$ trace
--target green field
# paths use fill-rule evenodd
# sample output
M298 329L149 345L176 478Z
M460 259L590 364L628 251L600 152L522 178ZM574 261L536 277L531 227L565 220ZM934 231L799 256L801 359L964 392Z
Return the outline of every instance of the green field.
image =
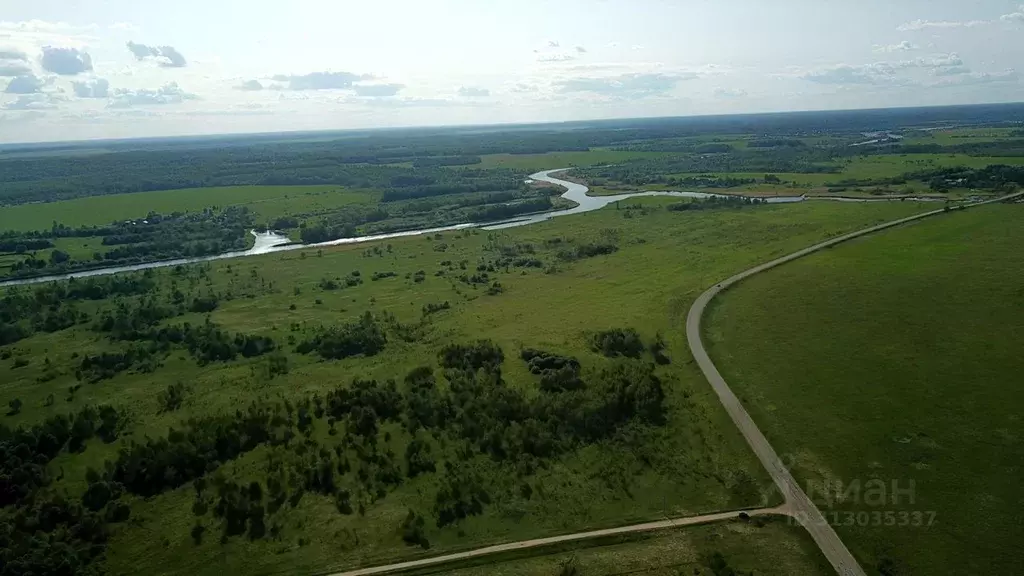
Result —
M911 131L909 136L903 141L907 144L929 144L952 145L987 142L995 142L1017 138L1012 133L1020 129L1008 128L953 128L955 129L937 130L926 132L917 132Z
M590 166L603 163L612 163L632 159L663 157L671 154L662 152L635 152L595 149L590 151L572 152L554 152L542 154L494 154L481 156L482 163L474 166L481 168L507 168L531 170L540 170L578 166Z
M88 197L57 202L8 206L0 209L0 230L48 230L54 221L69 227L103 225L116 221L144 218L150 211L165 214L175 212L194 212L215 207L246 206L263 221L282 216L331 210L357 203L376 203L380 194L370 191L341 189L335 186L237 186L158 191Z
M751 573L766 576L807 576L832 574L831 568L803 529L790 525L783 518L760 526L741 522L733 522L599 541L600 547L553 551L541 556L523 559L485 559L486 564L477 567L453 569L445 572L451 576L478 576L488 575L505 576L560 575L565 566L576 566L579 574L590 576L607 576L629 574L652 576L688 574L717 574L709 565L711 556L719 553L729 567L741 574ZM717 565L720 574L727 573L723 567Z
M401 322L417 322L424 304L451 301L452 310L433 315L415 342L392 339L385 354L327 362L287 351L291 372L270 380L260 375L261 358L200 366L183 351L175 351L152 373L124 373L68 394L80 356L119 348L86 324L50 334L38 334L11 347L13 358L0 362L0 401L22 400L22 412L5 418L5 424L28 423L88 404L111 403L125 408L133 418L126 437L112 444L91 440L84 454L62 454L50 465L64 474L56 487L73 495L85 489L85 471L117 456L118 447L130 438L157 437L188 417L232 412L255 398L292 398L329 389L356 376L400 380L412 366L434 365L439 347L488 337L505 350L504 377L510 386L536 395L536 383L515 352L523 347L537 347L577 357L586 369L597 369L611 362L590 350L586 338L596 330L635 326L647 341L663 333L672 364L657 368L666 390L667 422L560 455L528 478L544 495L520 497L513 471L484 457L471 461L495 494L483 513L446 528L426 525L432 553L637 521L762 504L767 480L689 357L681 328L691 300L711 283L754 264L830 236L922 210L914 204L857 205L804 204L682 213L665 211L666 198L638 201L644 209L605 210L500 233L482 232L393 240L391 250L370 251L363 245L214 262L204 280L165 269L155 273L164 299L175 285L190 294L231 293L209 317L227 331L268 335L283 344L290 335L303 339L318 325L350 320L366 311L392 311ZM408 510L430 511L438 479L429 475L409 480L367 508L365 516L339 514L330 498L308 493L299 506L282 513L278 538L252 541L240 537L217 542L218 523L204 520L212 534L197 547L190 538L192 491L189 484L147 499L131 497L132 521L115 527L106 556L110 574L138 573L189 574L309 572L379 563L423 554L402 544L399 527ZM436 274L442 261L491 259L496 247L532 243L548 269L517 269L496 274L505 290L496 296ZM557 238L574 245L604 239L620 246L615 254L561 263L545 242ZM260 448L227 463L220 470L231 478L258 478L273 450ZM355 269L365 276L392 270L398 276L335 291L318 288L324 277L347 277ZM189 392L180 411L160 413L157 397L170 383L186 382ZM389 425L386 446L401 455L408 440L399 427ZM82 310L95 313L115 302L82 303ZM170 322L204 323L204 315L190 314ZM425 281L417 284L406 276L424 269ZM319 422L315 436L327 442L326 424ZM28 366L14 368L18 358L31 360Z
M753 277L722 296L711 313L707 327L716 363L769 439L803 484L820 489L825 479L863 488L823 507L846 543L866 568L889 566L889 574L1008 574L1021 572L1020 474L1024 456L1024 425L1020 413L1024 392L1018 384L1024 367L1020 346L1024 338L1024 260L1019 252L1024 238L1024 205L995 205L931 219L846 244ZM884 504L863 489L874 479L906 489L914 482L913 500L905 493ZM921 525L888 525L885 513L920 513Z
M1014 166L1024 165L1024 157L999 157L971 156L960 154L902 154L900 155L875 155L856 157L840 163L843 172L837 176L836 181L845 178L865 179L894 177L905 173L940 168L962 166L972 168L982 168L994 164L1002 164Z

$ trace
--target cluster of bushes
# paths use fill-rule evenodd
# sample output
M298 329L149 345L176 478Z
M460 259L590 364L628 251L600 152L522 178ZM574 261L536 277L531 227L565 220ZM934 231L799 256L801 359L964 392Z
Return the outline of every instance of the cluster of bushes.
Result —
M3 242L13 243L15 250L50 242L40 236L52 238L67 237L102 237L101 244L110 248L102 252L98 251L83 259L74 258L61 250L53 250L46 261L31 254L10 266L8 275L18 277L63 273L102 267L176 258L205 256L245 248L249 231L252 225L252 217L247 207L229 207L219 211L209 209L196 213L176 213L169 215L150 213L147 218L136 221L118 222L102 227L70 228L57 224L50 230L8 239Z
M224 362L232 361L239 355L249 359L266 354L276 349L276 344L273 339L267 336L242 334L238 333L232 335L211 322L207 322L195 328L186 322L182 331L183 343L200 366L219 361Z
M585 385L580 378L581 365L576 358L556 355L548 352L527 348L520 353L521 358L527 363L531 373L541 377L540 384L541 390L551 392L580 389Z
M738 196L712 196L707 198L692 200L670 204L666 206L667 210L676 212L724 208L730 208L750 206L765 204L767 201L763 199Z
M425 317L438 312L450 309L451 307L450 303L446 301L442 303L428 303L422 307L422 316Z
M55 479L50 463L64 450L77 452L85 449L86 441L95 437L109 443L116 439L125 425L126 415L112 407L103 406L98 409L89 406L76 413L55 415L36 425L13 430L0 424L0 506L6 509L0 517L0 570L4 574L87 574L90 564L102 555L109 533L108 524L126 521L130 513L127 505L113 500L120 489L117 485L96 485L92 474L87 475L90 483L81 500L64 498L59 492L47 490Z
M570 248L559 250L556 255L561 261L571 261L589 258L601 255L608 255L614 253L618 250L618 246L614 243L610 242L599 242L595 243L580 244Z
M664 353L667 347L661 334L657 334L654 341L646 346L636 330L631 328L618 328L609 330L597 332L590 337L590 346L593 351L610 358L623 357L638 359L648 350L656 363L662 365L670 363L670 358Z
M296 351L301 354L308 354L315 351L322 357L326 359L341 359L357 355L372 356L383 350L387 342L386 334L380 322L372 313L367 312L356 321L325 329L319 332L310 339L303 342L297 346Z
M121 493L150 497L192 482L196 491L194 539L201 542L209 516L223 527L223 538L245 535L252 539L279 536L281 523L275 514L298 505L304 493L312 492L332 497L340 513L364 512L365 506L381 498L410 478L427 474L440 474L431 515L439 528L481 513L491 501L490 487L474 466L461 463L478 455L498 460L541 460L609 437L627 421L656 424L663 420L663 390L651 366L626 360L585 378L578 360L538 350L524 350L520 355L542 382L542 394L533 396L504 383L501 367L506 356L500 347L489 341L447 345L438 352L438 362L449 385L439 387L433 368L420 367L407 374L401 388L393 381L360 380L299 401L258 402L233 413L189 419L163 437L129 441L100 473L91 472L82 511L103 510L103 523L127 516ZM66 421L52 442L39 430L29 434L51 458L77 427L82 438L97 434L113 439L123 423L115 411L103 416L96 414L84 420L101 422L90 426ZM261 446L268 446L266 478L235 482L216 472L224 464ZM404 539L412 545L428 546L425 518L415 511L401 527ZM403 459L392 453L387 444L394 427L383 427L386 422L399 423L409 435ZM164 410L178 409L187 393L187 387L177 383L161 393L159 400ZM379 332L379 321L369 313L338 332ZM318 421L325 422L329 438L340 436L333 446L322 445L313 433ZM435 450L447 438L458 441L457 460L440 460L453 454ZM35 466L35 475L45 484L46 466ZM3 467L27 460L5 456ZM0 479L14 477L5 470Z
M84 356L79 365L77 375L93 383L114 377L119 373L134 369L138 372L143 373L153 372L162 358L169 348L168 344L152 343L148 345L135 345L118 352L101 352L100 354Z
M624 329L614 329L598 332L591 337L590 345L594 351L609 357L623 356L633 358L639 358L644 351L645 347L637 331L631 328Z
M66 282L44 284L36 287L10 287L0 299L0 346L11 344L28 337L36 331L55 332L68 328L80 322L88 321L88 315L76 309L75 302L98 300L120 296L128 296L144 294L154 290L154 284L150 274L109 276L103 278L73 279Z
M353 287L360 285L363 282L359 271L354 271L344 278L324 278L320 280L319 287L323 290L329 291L336 290L340 288ZM372 278L375 280L378 278Z

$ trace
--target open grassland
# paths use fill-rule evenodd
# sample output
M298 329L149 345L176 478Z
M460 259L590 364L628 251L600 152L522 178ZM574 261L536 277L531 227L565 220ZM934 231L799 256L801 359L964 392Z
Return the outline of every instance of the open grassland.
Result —
M555 152L539 154L494 154L481 156L482 163L472 167L487 168L508 168L534 171L575 166L591 166L596 164L620 162L629 159L662 157L670 154L662 152L643 152L617 151L601 149L595 149L590 151L568 152Z
M713 310L707 327L717 366L801 482L813 489L840 535L866 568L887 568L886 574L1008 574L1024 572L1019 546L1024 537L1020 516L1024 435L1021 343L1024 339L1024 260L1019 249L1024 241L1024 205L991 206L932 219L852 242L755 276L722 296ZM843 482L833 502L821 497L823 481ZM892 484L914 493L892 494ZM886 486L883 501L873 480ZM856 483L861 490L838 497Z
M589 374L612 363L591 349L587 340L595 331L633 326L647 342L662 334L672 363L656 368L665 388L666 419L664 425L630 427L610 438L552 458L527 476L531 489L527 493L510 466L479 455L468 463L483 479L492 497L482 513L442 529L429 520L424 530L433 554L505 541L765 503L768 481L689 357L681 326L691 302L710 283L755 264L831 236L920 211L922 207L910 204L855 205L813 204L683 212L665 211L666 199L646 199L636 209L604 210L504 232L469 232L393 240L389 248L385 243L286 253L211 263L201 278L186 269L154 271L161 299L177 289L191 295L220 294L220 305L208 317L227 331L270 336L285 350L291 369L287 374L267 378L262 358L198 366L185 350L174 350L153 373L126 372L72 391L81 357L119 348L87 324L29 338L9 347L13 356L0 362L0 403L16 398L24 402L20 413L5 417L6 424L28 423L89 404L108 403L124 407L132 417L126 436L109 445L93 439L82 454L62 454L50 466L64 472L56 487L74 496L84 490L87 467L101 468L127 440L161 436L187 418L234 411L257 398L295 398L327 391L357 377L400 380L414 366L436 367L438 350L449 343L491 339L505 351L502 373L509 386L530 396L541 393L517 352L526 346L577 357ZM426 554L402 543L402 523L410 509L430 514L440 475L428 474L404 481L384 498L368 502L364 514L340 515L332 499L309 492L296 506L280 513L277 536L252 541L238 536L219 543L217 523L206 517L207 537L197 546L191 537L193 492L190 483L149 498L131 497L132 521L117 526L106 554L109 573L199 574L313 572L386 562ZM423 307L443 302L451 307L428 316L418 337L408 342L392 335L383 354L332 361L296 354L292 342L308 338L318 326L350 321L366 311L390 312L407 325L424 319ZM467 261L470 274L506 248L533 245L544 267L499 269L490 278L501 282L500 294L459 281L458 262ZM258 448L224 464L218 473L241 482L263 478L268 460L281 449ZM613 254L573 260L558 257L566 248L597 242L616 245ZM179 411L162 412L156 396L177 381L189 390ZM409 442L400 425L383 423L381 447L403 455ZM324 280L350 278L355 270L367 281L345 289L324 290ZM194 313L167 322L201 325L207 316ZM315 422L313 438L332 442L324 421ZM114 302L84 303L81 311L94 313ZM459 444L437 447L443 456L456 453ZM394 276L369 281L374 273L395 272Z
M144 218L150 212L169 214L175 212L195 212L210 208L222 208L230 206L246 206L263 222L277 217L337 209L348 205L377 202L380 193L370 191L345 189L335 186L237 186L172 190L96 196L49 203L27 204L3 207L0 211L0 230L12 230L25 231L50 229L54 221L69 227L104 225L112 222Z
M906 173L950 167L982 168L995 164L1018 166L1024 165L1024 157L1004 157L972 156L961 154L902 154L900 155L872 155L855 157L838 163L842 168L841 174L834 175L836 180L847 178L857 179L890 178Z
M683 574L756 574L766 576L825 576L833 572L804 529L788 524L784 518L763 524L747 523L739 521L598 541L591 547L555 551L525 559L488 559L486 565L454 569L443 573L453 576L525 576L566 574L566 567L576 566L579 574L589 576L607 576L629 574L648 576L671 576ZM716 553L723 562L716 563Z
M935 144L947 146L953 145L988 142L995 142L1012 139L1019 138L1020 128L953 128L944 130L936 130L928 132L911 132L909 137L904 139L904 144Z

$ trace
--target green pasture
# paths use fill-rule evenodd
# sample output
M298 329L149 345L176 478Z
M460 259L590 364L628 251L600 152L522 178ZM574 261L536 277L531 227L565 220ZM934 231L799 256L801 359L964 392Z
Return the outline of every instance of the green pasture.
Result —
M1024 536L1019 519L1021 465L1024 461L1024 390L1020 385L1024 364L1019 345L1024 339L1024 263L1019 250L1024 238L1024 205L992 206L944 215L839 246L753 277L719 298L706 325L715 363L802 484L820 491L825 481L844 483L822 507L840 534L869 572L888 566L889 574L1007 574L1021 571L1019 544ZM883 497L865 490L873 480L887 487ZM857 482L861 492L848 491Z
M516 353L521 347L536 347L578 357L587 370L596 370L609 361L591 351L586 340L593 331L634 326L647 341L662 333L673 363L658 369L666 389L667 422L663 426L638 430L629 442L602 442L556 458L531 480L544 495L524 500L508 482L515 476L485 459L477 463L495 495L483 514L444 529L427 525L432 554L493 543L769 503L768 480L688 355L682 324L691 301L708 285L737 271L824 238L922 210L909 203L872 205L806 204L674 213L662 209L671 199L647 199L619 207L501 232L482 231L409 238L374 244L290 252L210 263L210 283L188 289L232 294L209 318L229 331L270 335L287 350L292 371L271 381L258 374L259 358L198 367L186 352L173 352L161 368L150 374L125 373L69 394L79 356L118 348L85 324L53 334L40 334L11 346L12 358L0 361L0 401L23 400L22 413L4 418L7 424L27 423L88 404L109 403L125 407L133 417L129 435L108 446L94 440L83 454L64 454L52 464L65 472L57 487L72 494L83 489L85 469L116 457L118 446L129 439L163 435L169 427L192 416L232 411L256 398L320 392L358 377L400 379L415 365L436 366L436 351L447 343L489 338L505 349L504 377L510 385L529 391L537 385ZM320 572L420 556L426 552L402 544L399 526L409 509L430 511L436 480L431 476L410 480L359 515L341 516L330 499L308 493L298 508L289 512L279 538L252 542L240 537L219 544L215 532L198 547L192 541L192 491L189 485L147 500L132 499L132 521L116 529L106 556L109 573L211 574ZM326 362L289 352L288 337L304 338L316 327L353 319L364 311L393 312L402 323L419 321L424 304L450 301L452 309L431 315L422 337L413 343L393 340L379 356ZM476 263L494 257L495 246L532 243L546 268L496 272L505 292L490 296L439 272L443 261ZM615 254L570 262L558 260L556 239L575 242L614 241L620 248ZM262 470L268 454L259 449L221 467L224 475L244 479ZM190 388L183 409L159 414L157 394L179 380ZM360 286L334 291L319 289L321 279L347 276L357 269L366 281ZM154 272L164 288L175 282L172 269ZM112 302L82 303L81 310L92 313ZM370 282L373 272L395 271L395 277ZM204 322L203 315L191 314L170 322ZM401 455L405 442L397 434L390 447ZM422 284L405 276L425 271ZM28 366L13 367L18 358L29 360Z
M276 217L337 209L346 205L377 202L379 194L373 191L344 189L336 186L236 186L158 191L88 197L48 203L27 204L3 207L0 211L0 230L16 230L23 231L48 229L56 222L72 227L108 224L112 222L144 218L150 211L166 214L174 212L195 212L210 208L223 208L229 206L246 206L257 215L257 220L270 220Z

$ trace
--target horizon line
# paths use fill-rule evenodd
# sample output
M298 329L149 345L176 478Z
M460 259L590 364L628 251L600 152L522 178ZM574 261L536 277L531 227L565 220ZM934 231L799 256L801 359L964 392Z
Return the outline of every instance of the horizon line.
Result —
M268 136L291 136L342 133L374 132L479 128L503 129L519 127L523 128L635 120L660 120L699 119L834 113L859 113L902 110L927 110L972 108L990 106L1024 106L1024 101L1008 101L1004 102L984 102L968 104L891 106L887 107L786 110L747 112L698 114L663 116L624 116L602 117L574 120L553 120L533 122L438 124L395 126L383 126L364 128L335 128L331 129L209 133L201 133L178 135L129 137L121 138L99 138L79 140L51 140L0 142L0 152L22 148L69 147L107 143L114 143L197 140L204 139L261 137Z

